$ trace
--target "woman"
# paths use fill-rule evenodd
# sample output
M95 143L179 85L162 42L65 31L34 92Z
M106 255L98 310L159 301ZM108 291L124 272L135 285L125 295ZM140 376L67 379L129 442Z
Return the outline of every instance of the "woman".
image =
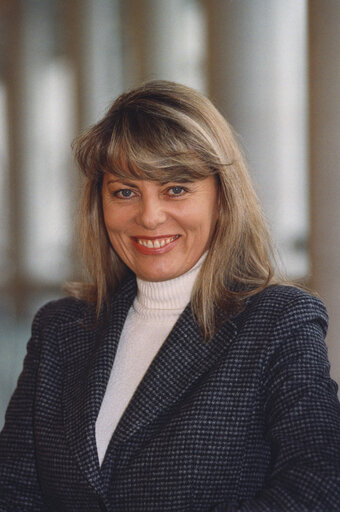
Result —
M237 143L227 123L206 98L185 86L157 80L119 97L103 119L75 142L75 152L85 180L81 217L82 244L90 281L69 287L73 297L46 304L36 316L21 377L9 406L1 439L1 511L285 511L340 511L340 415L336 384L330 380L325 342L327 314L320 300L294 287L281 284L274 271L269 237Z

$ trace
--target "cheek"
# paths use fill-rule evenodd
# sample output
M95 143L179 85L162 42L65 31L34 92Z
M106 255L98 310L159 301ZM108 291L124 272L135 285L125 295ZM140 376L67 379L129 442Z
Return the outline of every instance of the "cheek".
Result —
M215 227L219 216L219 200L217 190L215 189L209 202L207 206L206 214L208 219L209 217L209 221L212 231Z
M185 221L191 226L193 230L197 230L202 231L208 234L209 233L214 230L217 221L218 215L217 206L215 203L202 201L195 211L191 210L186 217L182 217L184 221Z
M110 205L105 205L104 203L103 208L103 213L104 223L109 234L111 233L113 234L119 232L119 231L124 224L124 220L122 219L121 212L117 212L116 208L114 208Z
M103 214L104 224L108 232L111 232L114 228L113 216L110 213L109 209L104 207L103 210Z

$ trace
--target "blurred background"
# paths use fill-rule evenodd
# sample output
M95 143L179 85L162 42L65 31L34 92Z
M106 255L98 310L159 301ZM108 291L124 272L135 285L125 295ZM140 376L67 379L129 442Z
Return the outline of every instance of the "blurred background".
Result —
M308 285L324 299L330 314L328 345L333 377L340 383L340 348L338 334L340 330L340 270L339 266L340 228L340 2L335 0L5 0L0 1L0 427L3 421L5 409L21 369L32 318L38 307L47 300L61 296L61 283L80 275L74 224L77 209L80 180L72 158L70 143L80 131L100 118L116 96L146 80L158 78L182 82L207 94L235 128L246 155L251 173L275 242L281 256L280 263L290 277Z

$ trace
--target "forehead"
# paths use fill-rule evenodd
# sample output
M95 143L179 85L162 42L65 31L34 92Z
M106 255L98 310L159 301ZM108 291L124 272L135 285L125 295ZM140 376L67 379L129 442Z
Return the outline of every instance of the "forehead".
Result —
M107 171L104 171L104 179L109 179L130 180L142 180L158 182L162 184L175 181L178 182L191 182L205 178L212 174L210 171L205 168L199 168L193 164L191 166L181 162L164 162L159 161L156 165L145 163L138 166L134 164L127 165L115 165L113 162L111 169Z
M120 141L116 140L107 148L104 166L101 165L102 172L112 174L119 178L140 179L163 182L176 181L194 181L216 173L217 169L194 149L184 148L151 148L140 145L124 144Z

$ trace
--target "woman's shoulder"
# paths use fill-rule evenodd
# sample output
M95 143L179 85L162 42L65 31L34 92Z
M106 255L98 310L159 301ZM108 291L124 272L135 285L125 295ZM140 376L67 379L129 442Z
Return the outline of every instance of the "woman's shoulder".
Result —
M304 289L297 286L284 284L282 285L269 285L261 291L253 296L250 300L260 303L264 303L273 304L284 307L292 303L299 303L312 304L318 307L324 307L324 303L319 297Z
M260 320L271 323L278 322L282 319L286 322L298 322L302 320L311 320L318 319L326 328L328 321L328 316L326 308L322 300L318 297L307 291L296 286L288 285L270 285L263 290L251 297L247 302L245 313L254 315Z
M39 309L34 318L33 324L39 323L41 325L55 325L86 319L95 319L96 315L96 306L88 303L83 300L78 299L74 297L64 297L59 299L50 301L46 303Z

